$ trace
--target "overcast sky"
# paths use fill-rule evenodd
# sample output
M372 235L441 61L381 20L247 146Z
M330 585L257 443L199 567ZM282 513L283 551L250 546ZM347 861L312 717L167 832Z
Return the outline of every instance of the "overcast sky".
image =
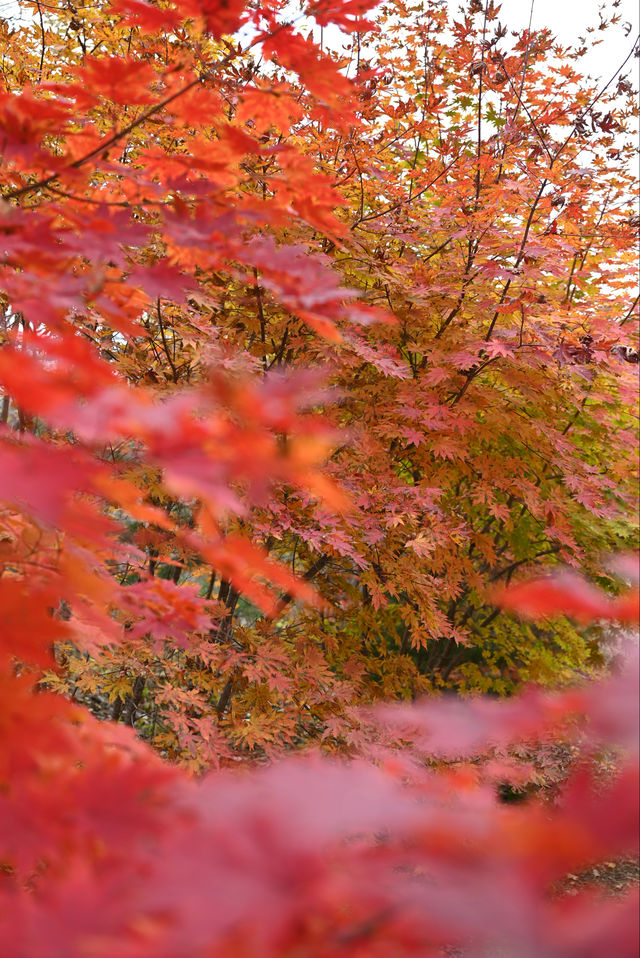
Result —
M577 43L578 37L585 36L590 48L583 61L583 68L593 75L608 79L628 54L639 31L639 9L638 0L621 0L616 12L622 18L619 23L605 31L588 34L584 32L588 26L597 26L599 22L598 10L603 0L534 0L532 24L532 30L548 27L562 44ZM531 7L530 0L502 0L499 20L512 29L522 29L528 26ZM633 58L626 69L638 76L639 61ZM459 5L459 0L451 0L451 8L455 10ZM632 25L629 35L625 37L625 23ZM613 8L610 0L606 4L609 11ZM594 46L594 41L603 41Z

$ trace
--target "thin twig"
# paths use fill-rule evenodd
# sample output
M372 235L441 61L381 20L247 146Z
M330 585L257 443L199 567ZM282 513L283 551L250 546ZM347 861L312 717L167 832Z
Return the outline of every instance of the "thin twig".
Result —
M172 371L174 383L178 384L179 375L173 359L170 353L165 334L162 318L160 296L157 299L157 313L160 330L164 351Z
M45 30L42 9L40 0L36 0L40 23L41 43L41 50L38 80L38 85L42 80L43 69L46 45L45 44Z
M640 40L640 33L635 38L632 48L623 62L616 70L609 80L578 117L572 129L568 135L554 155L550 165L551 167L562 153L577 131L581 122L590 112L619 74L623 70L630 58L634 55L637 45Z

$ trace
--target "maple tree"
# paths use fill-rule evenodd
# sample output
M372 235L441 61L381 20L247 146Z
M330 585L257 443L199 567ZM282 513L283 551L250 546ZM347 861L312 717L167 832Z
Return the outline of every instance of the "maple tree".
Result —
M378 10L378 31L362 20L364 7L315 6L291 23L274 8L157 7L133 1L78 10L71 4L43 7L28 29L4 32L7 89L4 95L7 341L0 362L5 421L42 440L26 454L67 488L71 475L67 456L40 460L67 441L88 454L82 494L109 495L109 516L126 522L126 532L100 552L100 585L70 586L63 606L72 643L57 654L64 671L48 678L105 714L134 725L161 750L198 766L325 738L326 747L358 747L348 709L359 702L447 687L509 693L525 680L554 684L600 663L598 628L524 623L496 611L487 599L492 587L533 565L567 563L591 570L601 550L624 548L635 534L627 519L635 492L634 233L626 130L637 112L625 67L600 88L579 74L580 51L560 50L547 30L509 40L496 6L471 4L457 21L437 2L418 10L398 3ZM349 60L319 49L304 34L309 20L353 32ZM102 650L94 629L113 640L124 628L128 641ZM326 601L302 608L293 600L310 598L310 582ZM55 506L44 516L69 532ZM42 286L55 280L55 295L42 302ZM255 578L277 584L270 599ZM223 38L238 27L244 41Z
M72 207L84 230L112 229L134 209L136 229L149 225L151 241L130 237L135 265L119 282L135 278L134 318L144 309L141 328L113 319L111 304L100 301L98 326L88 331L114 373L155 396L171 395L200 380L204 361L275 380L274 371L322 368L328 390L308 398L325 419L301 427L299 458L328 453L327 425L349 431L309 488L291 489L295 464L270 496L243 508L219 486L226 508L221 535L249 537L315 587L329 603L301 611L284 582L277 616L259 615L252 590L163 523L129 525L128 542L139 550L117 562L131 643L99 655L95 669L70 649L61 683L148 734L158 747L197 765L324 738L328 748L358 744L346 710L357 702L447 687L509 693L525 680L554 684L600 662L597 629L576 629L566 620L549 628L498 614L486 597L492 586L531 566L566 562L592 571L601 550L625 548L635 533L627 521L636 490L634 281L632 193L625 130L636 112L625 68L605 90L580 77L579 51L558 50L549 32L522 35L509 47L496 7L472 5L457 23L440 4L427 4L421 14L400 4L381 11L378 33L360 23L348 62L319 51L292 26L280 24L258 45L267 67L249 49L232 51L194 19L166 37L178 13L132 4L105 27L96 9L85 22L68 8L49 29L79 37L72 53L89 71L83 89L101 90L88 115L126 132L134 106L141 111L118 166L82 160L84 194L50 182L57 210ZM130 465L131 422L116 455L143 493L182 525L195 519L187 494L202 494L202 485L162 487L157 469ZM215 75L202 87L170 59L184 57L197 36L199 44L222 45ZM198 640L195 590L217 604L206 611L218 639L192 655L175 648ZM154 69L168 74L166 120L147 89ZM4 381L22 408L27 381L13 355ZM118 260L107 259L107 276L92 277L104 298L117 284ZM247 472L225 478L250 483L267 467L241 455ZM111 212L102 228L86 215L86 199ZM271 422L290 459L292 423ZM100 61L88 59L80 34L100 43ZM58 424L79 431L76 410L64 410ZM136 96L122 93L122 76L130 74ZM64 84L66 97L80 95L76 84ZM162 646L170 620L173 642Z
M633 112L633 90L623 74L601 92L578 72L579 51L555 57L549 33L525 33L509 47L495 6L475 3L449 27L443 4L375 10L360 0L312 2L295 15L283 3L119 1L36 3L26 24L1 21L0 287L4 326L0 351L1 608L0 940L10 956L98 956L443 954L449 946L571 956L632 954L634 904L550 894L569 870L637 850L637 704L632 655L599 684L496 701L433 700L364 711L361 706L443 687L512 692L526 679L560 685L600 662L598 632L603 622L637 622L637 595L622 591L630 564L602 571L598 553L630 542L633 480L632 234L624 130ZM557 805L497 803L495 785L527 777L511 746L562 738L582 755ZM320 741L324 750L358 755L351 764L301 756L241 776L225 770L196 781L167 757L196 770ZM591 571L612 596L572 574L494 590L532 565L560 561ZM307 36L309 22L353 35L350 63ZM590 767L603 745L621 748L613 781L594 791ZM551 624L508 615L507 607L527 615L572 616Z
M597 629L522 624L487 603L488 589L532 564L566 562L590 568L601 549L625 546L633 532L624 524L635 489L632 338L633 230L624 128L634 111L632 86L622 72L604 92L578 73L579 52L555 51L550 33L524 34L508 47L497 7L472 5L457 23L440 4L382 9L378 33L359 20L359 9L305 11L354 31L350 63L322 51L273 9L219 12L131 3L78 10L72 5L43 8L27 30L5 30L4 144L7 340L0 359L4 419L26 438L20 460L53 475L49 494L78 482L84 495L108 496L108 515L128 525L116 544L104 541L94 584L87 583L86 523L80 523L82 584L60 594L70 645L58 649L59 672L48 679L150 737L159 749L198 765L325 738L327 748L358 744L347 711L354 703L448 686L504 693L529 680L553 684L599 662ZM71 518L50 502L42 516L69 535ZM311 597L310 581L327 601L302 609L292 600ZM79 458L75 474L60 447L70 440ZM58 536L45 544L37 535L35 553L60 549ZM128 641L104 649L96 634L114 641L124 629ZM222 35L241 26L248 40L237 44ZM7 472L16 475L14 438L10 439ZM294 395L315 414L297 416ZM255 577L277 584L270 598ZM325 386L308 373L319 366ZM56 289L43 303L42 284Z

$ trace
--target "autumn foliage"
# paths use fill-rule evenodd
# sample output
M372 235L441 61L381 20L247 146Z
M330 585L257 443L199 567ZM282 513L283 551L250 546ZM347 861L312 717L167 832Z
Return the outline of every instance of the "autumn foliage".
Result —
M580 73L581 49L561 50L547 30L511 36L493 3L471 2L456 19L439 2L373 8L367 0L320 0L295 11L284 2L114 0L83 4L23 2L24 21L0 20L3 84L0 94L0 561L0 735L0 941L7 958L383 956L505 953L586 958L634 955L635 903L561 892L566 874L637 850L637 694L630 629L637 620L633 512L637 486L637 307L629 134L637 111L626 64L601 88ZM544 755L559 746L571 755L552 801L498 802L497 788L545 784ZM615 754L615 771L602 774L602 754Z

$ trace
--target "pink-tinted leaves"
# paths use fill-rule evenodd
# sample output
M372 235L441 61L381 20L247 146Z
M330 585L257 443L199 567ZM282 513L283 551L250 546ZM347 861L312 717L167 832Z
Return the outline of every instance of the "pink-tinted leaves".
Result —
M638 591L625 594L618 598L610 598L602 591L574 573L567 571L556 575L515 584L495 594L494 601L501 606L512 610L523 616L532 617L563 615L581 621L604 619L633 623L638 621Z

